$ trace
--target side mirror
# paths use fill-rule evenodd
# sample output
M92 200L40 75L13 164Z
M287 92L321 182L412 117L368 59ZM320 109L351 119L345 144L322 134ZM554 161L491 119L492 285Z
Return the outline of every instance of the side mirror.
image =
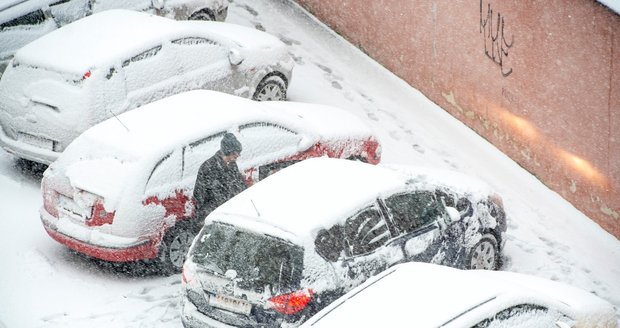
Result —
M230 50L228 56L230 64L235 66L240 65L243 61L244 60L243 56L239 50L234 48Z
M456 208L452 207L446 207L446 210L448 214L449 218L449 222L446 223L450 224L459 221L460 221L461 217L459 212Z
M306 136L304 136L299 140L298 145L299 149L307 149L314 145L315 141L310 138Z

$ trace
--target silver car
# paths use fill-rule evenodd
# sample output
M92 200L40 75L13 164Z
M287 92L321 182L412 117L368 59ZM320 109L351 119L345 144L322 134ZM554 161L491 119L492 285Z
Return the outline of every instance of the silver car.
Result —
M109 10L76 21L38 39L19 50L0 80L0 146L19 157L47 164L55 160L68 144L87 128L112 116L173 94L196 89L208 89L259 100L284 100L294 64L284 43L267 33L233 24L202 21L179 21L130 10Z
M123 0L3 0L0 4L0 77L15 52L24 45L60 27L79 19L101 11L112 9L128 9L142 11L181 20L211 20L224 21L227 15L228 1L224 0L133 0L129 1Z

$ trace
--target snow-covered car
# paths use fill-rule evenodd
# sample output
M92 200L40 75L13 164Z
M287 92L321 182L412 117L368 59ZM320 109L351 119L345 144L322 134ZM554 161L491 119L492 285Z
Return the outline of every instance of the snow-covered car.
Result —
M327 106L288 102L258 102L214 91L194 90L159 100L102 122L87 130L72 142L65 152L45 171L42 181L43 206L40 210L42 223L51 237L74 250L103 260L123 262L154 259L167 271L180 270L191 241L202 225L204 217L193 221L200 224L193 230L192 220L194 209L193 190L199 167L220 148L220 140L227 131L236 135L243 148L237 163L249 186L280 169L304 159L319 156L339 157L378 163L380 159L380 145L367 125L357 117L341 109Z
M406 166L398 167L375 166L360 162L326 158L312 158L288 167L242 192L217 208L207 218L204 227L192 244L183 268L182 319L186 327L218 326L214 323L246 327L263 326L267 327L298 323L370 277L398 263L410 261L428 262L470 269L498 269L506 228L506 220L501 198L479 180L453 172Z
M91 14L111 9L128 9L142 11L180 20L213 20L224 21L227 15L228 5L228 0L86 0L3 0L0 4L0 76L15 52L24 45L60 27Z
M353 327L408 327L431 328L437 327L456 328L466 327L485 328L518 327L529 328L567 328L571 327L590 328L598 327L613 328L618 326L612 305L593 294L566 284L528 275L510 272L493 272L481 270L461 270L425 263L404 263L395 266L369 279L319 312L303 324L302 328Z
M169 95L195 89L207 89L220 91L258 100L284 100L294 64L287 51L286 45L275 37L257 30L233 24L202 21L179 21L135 11L117 9L106 11L78 20L40 38L19 50L0 80L0 146L19 157L47 164L55 160L74 138L89 127L112 116Z

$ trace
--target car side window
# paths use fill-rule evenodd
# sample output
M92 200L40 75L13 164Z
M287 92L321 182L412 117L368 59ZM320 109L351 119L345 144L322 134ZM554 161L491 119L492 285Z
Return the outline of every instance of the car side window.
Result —
M192 177L194 180L202 163L214 155L220 148L220 144L224 131L196 141L186 146L184 150L183 166L183 178Z
M186 38L182 38L171 41L173 44L178 45L184 45L188 46L202 44L206 44L219 45L219 44L213 41L200 37L184 37Z
M92 0L61 0L53 3L49 5L49 9L54 19L59 26L63 26L86 16L89 10L89 2Z
M372 205L346 220L344 227L344 233L347 243L348 253L353 256L366 254L377 249L390 239L390 233L381 213L376 205Z
M285 127L270 123L262 122L257 123L253 123L240 126L239 133L239 140L243 147L239 161L251 163L252 162L260 162L266 158L273 159L283 158L292 155L297 151L299 142L303 138L299 134Z
M300 161L298 160L290 160L292 161L287 161L272 163L267 164L259 167L259 181L275 173L280 170L285 168L298 162Z
M159 45L157 46L152 48L134 56L129 59L125 60L121 66L126 67L133 63L141 61L145 59L153 57L159 53L163 46Z
M515 327L529 328L546 327L556 327L555 323L559 320L568 321L572 320L555 310L552 310L542 306L530 304L521 304L519 305L513 306L497 313L492 317L486 319L471 327L474 328L492 328Z
M222 74L221 68L228 68L230 65L228 59L228 49L215 41L200 37L185 37L171 41L171 45L177 54L183 71L187 73L192 72L197 72L212 71L212 74Z
M336 225L329 229L330 230L324 229L320 230L317 235L314 242L316 251L317 253L328 261L333 262L337 261L339 259L342 252L345 248L344 235L344 228L340 225Z
M445 210L442 203L437 199L433 193L426 191L411 192L396 194L385 199L385 204L393 224L399 233L409 233L414 231L433 222L442 215Z
M175 151L164 156L153 166L146 184L146 192L152 192L164 186L180 181L181 177L181 157L179 152Z

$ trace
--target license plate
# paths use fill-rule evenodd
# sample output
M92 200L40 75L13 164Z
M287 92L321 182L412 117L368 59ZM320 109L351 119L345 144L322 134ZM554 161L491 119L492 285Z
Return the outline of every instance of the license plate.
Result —
M63 195L59 195L58 205L61 211L68 216L72 218L77 219L81 221L85 221L85 216L83 210L70 198Z
M53 150L53 141L49 139L33 135L26 133L21 132L17 135L19 135L19 140L25 143L41 148L49 150Z
M247 301L227 296L223 295L215 295L209 299L210 305L219 308L227 310L233 312L248 315L251 310L251 304Z

